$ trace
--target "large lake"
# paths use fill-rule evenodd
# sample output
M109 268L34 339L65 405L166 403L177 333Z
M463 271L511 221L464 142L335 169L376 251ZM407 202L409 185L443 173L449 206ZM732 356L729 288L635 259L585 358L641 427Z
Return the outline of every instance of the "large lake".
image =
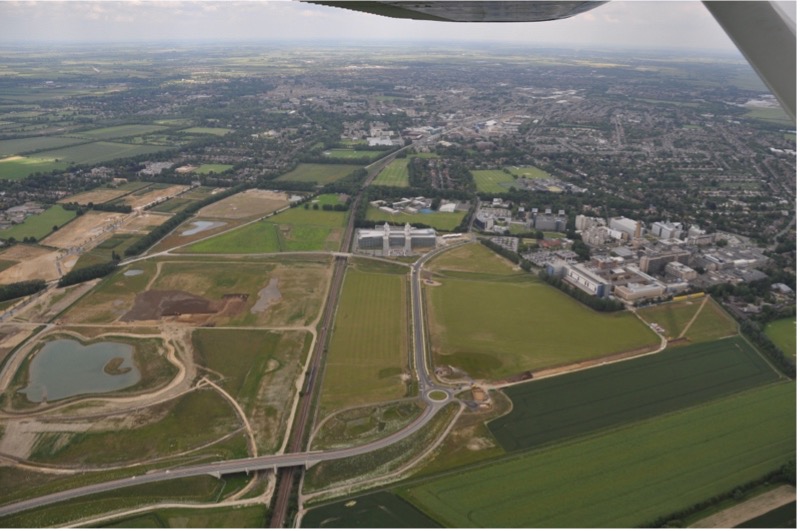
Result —
M102 342L84 345L77 341L69 339L58 339L47 343L32 359L29 370L30 379L27 387L21 390L31 402L53 401L78 395L104 393L123 389L140 382L141 375L133 360L134 348L129 344L113 342ZM109 363L116 358L117 363Z

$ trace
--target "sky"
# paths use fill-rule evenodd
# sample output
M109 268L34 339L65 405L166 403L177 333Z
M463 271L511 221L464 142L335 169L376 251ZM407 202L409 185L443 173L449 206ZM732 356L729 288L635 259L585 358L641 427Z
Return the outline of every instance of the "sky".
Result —
M0 0L0 44L68 42L144 42L205 40L210 42L312 40L355 42L403 41L407 42L488 41L545 46L633 47L707 50L734 52L735 47L699 1L632 1L614 0L591 11L566 20L534 23L508 23L476 24L399 20L341 9L286 0L233 2L140 0L124 1L22 1Z

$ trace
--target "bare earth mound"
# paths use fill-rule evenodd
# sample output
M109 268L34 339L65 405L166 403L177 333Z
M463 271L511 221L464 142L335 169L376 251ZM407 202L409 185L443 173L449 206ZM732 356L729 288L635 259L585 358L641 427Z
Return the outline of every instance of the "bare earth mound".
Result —
M125 321L148 320L156 320L166 316L176 316L184 314L212 314L218 312L219 304L204 298L181 291L163 291L153 290L138 294L135 300L133 308L126 313L120 320Z

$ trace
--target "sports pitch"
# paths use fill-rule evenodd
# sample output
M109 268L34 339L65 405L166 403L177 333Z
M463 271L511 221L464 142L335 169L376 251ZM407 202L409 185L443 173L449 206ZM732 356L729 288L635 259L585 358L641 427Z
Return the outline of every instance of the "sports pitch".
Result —
M514 176L501 170L471 170L478 192L495 193L507 192L510 187L514 182Z
M398 159L391 162L387 167L383 169L373 182L374 185L386 186L409 187L408 160L406 159Z

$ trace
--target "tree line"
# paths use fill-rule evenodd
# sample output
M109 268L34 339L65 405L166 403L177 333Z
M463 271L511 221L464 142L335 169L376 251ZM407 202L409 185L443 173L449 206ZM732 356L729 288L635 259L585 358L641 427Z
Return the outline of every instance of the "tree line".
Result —
M47 283L43 280L38 279L34 280L19 282L0 286L0 301L4 301L11 300L33 294L45 289Z
M69 272L60 279L58 283L58 287L63 287L106 276L116 270L118 263L117 261L111 261L106 263L80 268Z

